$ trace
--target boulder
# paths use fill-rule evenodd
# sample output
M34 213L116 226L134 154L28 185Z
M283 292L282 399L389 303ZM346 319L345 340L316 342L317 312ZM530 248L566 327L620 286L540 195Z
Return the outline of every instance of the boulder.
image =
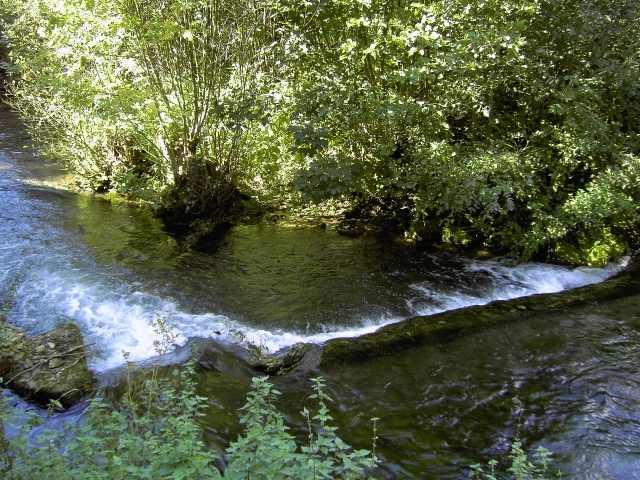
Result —
M47 406L51 400L59 401L65 408L75 404L93 390L94 380L87 367L85 347L82 336L77 326L73 324L64 324L45 334L29 337L20 329L7 323L0 318L0 376L3 380L3 385L9 388L26 399Z

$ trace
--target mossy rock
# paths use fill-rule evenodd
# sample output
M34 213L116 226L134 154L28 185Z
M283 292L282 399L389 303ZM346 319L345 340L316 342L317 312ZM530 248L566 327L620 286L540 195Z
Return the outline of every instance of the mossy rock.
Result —
M26 336L20 329L5 322L0 322L0 374L5 385L27 400L46 406L52 400L60 402L63 406L68 407L78 402L93 390L94 380L87 367L85 347L82 336L77 326L73 324L64 324L47 333L33 337Z
M312 349L312 345L301 343L296 343L281 353L274 355L258 355L248 361L251 367L260 372L270 375L283 375L290 372L296 368L302 360L307 352Z

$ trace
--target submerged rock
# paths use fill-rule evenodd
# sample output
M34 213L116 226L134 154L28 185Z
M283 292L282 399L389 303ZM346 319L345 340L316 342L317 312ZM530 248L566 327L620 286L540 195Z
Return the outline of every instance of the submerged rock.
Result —
M313 348L310 344L298 343L293 345L281 353L273 355L258 355L248 361L251 367L260 372L270 375L283 375L292 371L299 365L305 356Z
M199 370L223 375L227 378L247 380L259 373L275 376L284 375L307 375L311 372L320 372L325 368L393 353L417 345L445 343L459 336L510 322L525 320L531 315L602 301L614 300L640 291L640 258L636 254L623 272L601 283L553 294L543 294L452 310L429 316L415 317L383 327L373 333L354 338L340 338L331 340L322 345L298 343L276 354L269 354L257 349L247 349L238 345L230 345L211 338L190 340L186 345L171 353L157 357L135 367L137 381L142 381L152 371L159 368L170 371L190 359L194 359ZM127 375L125 368L110 380L110 390L122 394Z
M52 400L60 402L63 406L68 407L76 403L93 390L94 380L87 367L85 347L82 336L77 326L73 324L64 324L47 333L33 337L27 336L23 331L0 318L0 376L3 380L3 384L27 400L46 405Z

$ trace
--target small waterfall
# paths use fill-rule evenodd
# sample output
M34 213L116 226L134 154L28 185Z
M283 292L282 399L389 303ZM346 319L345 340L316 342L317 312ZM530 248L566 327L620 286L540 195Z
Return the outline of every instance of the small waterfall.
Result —
M245 325L226 316L214 313L196 314L183 310L175 300L144 292L142 285L115 284L108 276L60 268L56 270L38 267L28 274L16 294L15 316L24 319L22 326L34 330L45 330L62 319L69 319L80 325L88 343L95 344L91 364L96 371L103 371L121 365L124 361L123 353L127 352L131 361L144 360L156 354L154 341L159 337L154 325L159 318L165 321L175 333L175 343L181 345L192 337L208 337L231 343L252 344L272 352L299 342L321 343L333 338L357 336L374 331L384 325L400 321L405 317L391 315L361 320L357 323L310 334L278 330L269 331ZM473 286L461 284L459 289L443 289L428 281L411 285L415 296L407 300L409 313L415 315L427 315L458 308L540 293L549 293L599 282L613 275L624 267L623 263L600 269L585 268L573 269L541 264L528 264L512 267L496 262L470 262L465 269L468 279L480 274L490 287L474 291ZM38 324L29 324L29 319L37 319Z

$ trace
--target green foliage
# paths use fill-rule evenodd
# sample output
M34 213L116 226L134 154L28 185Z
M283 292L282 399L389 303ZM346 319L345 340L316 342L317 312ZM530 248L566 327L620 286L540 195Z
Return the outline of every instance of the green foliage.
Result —
M308 423L308 443L299 449L296 445L294 437L288 433L282 415L275 409L274 400L280 393L263 378L254 378L253 383L253 390L249 395L240 421L245 427L245 434L232 444L228 450L231 459L225 473L225 478L237 479L254 478L300 478L331 479L336 478L353 479L362 478L364 472L376 465L376 457L366 450L354 450L337 436L337 428L331 425L332 418L326 404L332 400L326 395L322 379L314 379L314 394L310 397L318 402L318 411L314 416L305 408L303 412Z
M305 407L303 413L308 425L306 441L299 442L291 435L282 415L275 406L280 392L264 378L255 378L240 416L243 433L226 450L224 472L219 471L216 455L202 442L202 430L198 422L206 407L207 399L197 395L194 377L194 364L189 364L167 377L159 378L156 371L144 382L139 392L133 393L133 381L128 382L128 390L119 404L96 399L91 402L80 423L67 426L63 431L33 431L40 422L36 417L21 420L21 434L8 439L4 434L4 423L16 424L4 396L0 399L0 472L6 480L30 480L36 478L92 480L143 479L200 480L224 478L233 479L363 479L378 463L375 451L377 436L376 419L373 419L373 451L356 450L341 440L334 426L328 405L331 401L322 378L313 379L313 393L309 398L315 401L317 407L313 413ZM509 465L501 469L497 460L492 460L485 466L478 464L471 466L471 478L478 480L549 480L563 476L552 468L552 453L540 446L531 456L525 452L520 441L515 440L508 455Z
M169 378L158 378L155 370L137 395L132 392L132 382L121 404L114 404L98 399L92 401L79 425L73 425L65 431L52 431L30 435L32 427L29 423L23 425L21 435L7 440L0 435L0 470L6 480L30 480L36 478L98 480L136 479L199 480L222 478L237 479L362 478L377 462L376 457L365 450L354 450L338 437L336 428L332 426L322 379L315 380L313 397L318 403L318 412L313 416L305 409L309 421L308 444L298 447L294 438L288 432L282 416L276 409L274 401L279 393L265 378L255 378L240 420L245 432L227 450L227 467L222 475L216 467L216 455L202 442L202 430L198 422L206 406L206 399L197 395L193 364L188 364L184 369L175 371ZM3 400L0 425L10 419L9 408Z
M637 1L574 0L402 1L336 0L226 0L142 1L0 0L3 38L9 52L10 100L31 126L32 133L51 154L64 159L77 174L82 185L95 190L112 190L165 204L165 220L192 230L205 228L209 220L227 220L242 193L279 207L331 200L350 204L358 214L391 217L415 235L434 242L461 236L469 247L480 244L525 258L552 257L575 263L602 264L630 246L640 246L640 185L636 180L640 162L640 6Z
M219 474L213 466L216 457L201 441L201 429L197 422L205 405L204 399L196 395L193 377L193 365L188 365L184 370L175 374L174 378L163 381L155 379L145 382L145 404L138 404L126 399L124 404L118 407L98 399L91 402L81 425L70 427L68 432L45 432L33 437L29 435L29 425L25 426L21 436L10 440L7 451L12 460L8 470L3 478L20 480L46 477L54 479L142 479L146 478L169 479L197 479L219 478Z
M120 19L114 10L111 2L61 2L33 0L16 1L2 0L0 4L3 36L9 48L10 102L28 122L32 136L46 148L46 152L69 163L77 173L81 184L97 190L107 189L113 176L126 175L132 147L130 140L131 130L122 119L130 112L136 92L127 85L126 58L122 58L123 33L119 26Z
M211 208L228 209L233 203L243 170L244 148L250 127L261 119L259 94L264 93L264 75L268 70L271 59L267 47L272 43L271 16L266 4L249 1L192 0L185 2L119 0L118 4L124 20L123 27L129 33L127 45L140 69L142 79L147 85L149 108L152 114L140 128L145 134L139 139L157 163L166 166L165 178L179 188L179 201L188 215L197 216L207 214ZM221 217L225 212L216 212Z
M65 160L83 185L95 190L113 190L149 199L158 199L158 194L166 189L178 189L178 206L192 216L209 214L208 210L229 209L235 200L237 188L244 182L247 133L262 126L262 104L272 62L273 33L267 4L249 1L195 0L180 2L113 0L102 2L82 2L46 0L2 0L0 7L4 40L10 49L10 100L30 126L32 134L52 155Z
M555 247L563 242L575 244L579 235L602 238L605 226L618 242L638 230L640 187L632 181L640 150L638 97L640 36L635 22L639 15L637 2L515 0L479 2L378 2L335 0L324 2L283 2L285 23L294 42L293 123L298 153L304 155L307 164L297 185L311 199L347 196L359 201L409 209L414 231L435 239L454 230L466 230L474 242L515 253L523 257L555 255ZM578 262L590 261L590 256L578 255ZM611 249L604 257L616 255L619 249Z
M550 480L554 478L562 478L562 474L558 471L552 472L552 454L546 449L540 446L531 457L524 451L520 440L515 440L512 445L509 457L511 463L506 473L501 475L497 472L498 460L490 460L485 468L478 464L471 466L472 475L471 478L475 480L496 480L500 479L509 480Z

